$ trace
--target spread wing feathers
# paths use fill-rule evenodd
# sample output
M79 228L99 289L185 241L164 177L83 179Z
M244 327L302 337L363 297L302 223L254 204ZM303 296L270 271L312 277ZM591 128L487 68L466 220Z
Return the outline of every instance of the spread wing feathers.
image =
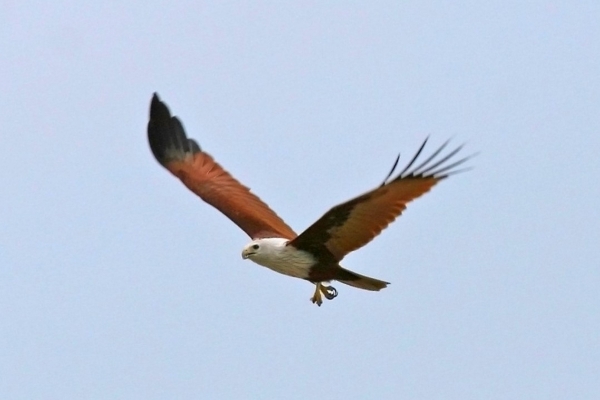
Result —
M400 215L409 202L427 192L441 180L460 171L455 169L471 157L466 157L452 162L452 158L462 149L461 145L444 156L440 155L449 142L445 143L425 160L414 167L426 144L426 139L408 165L394 178L389 180L397 165L398 159L381 186L349 201L334 207L296 238L288 243L296 248L308 251L318 255L325 251L331 254L339 263L345 255L361 247L368 243Z
M176 176L191 190L206 202L216 208L228 217L252 238L279 237L290 239L296 237L295 232L263 202L247 188L234 178L226 171L208 154L202 151L199 145L192 139L187 139L183 126L177 117L172 117L167 106L154 93L150 109L150 119L148 125L148 137L151 149L158 162Z

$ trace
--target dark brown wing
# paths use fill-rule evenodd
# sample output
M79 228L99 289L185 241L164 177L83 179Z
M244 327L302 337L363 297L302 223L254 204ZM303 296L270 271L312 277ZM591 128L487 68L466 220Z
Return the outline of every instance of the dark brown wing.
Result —
M252 238L279 237L290 239L296 237L296 233L263 202L246 187L236 180L207 154L201 150L199 145L192 139L187 139L183 126L177 117L172 117L167 106L154 93L150 109L150 119L148 125L148 136L151 149L157 161L177 177L191 190L206 202L212 205L228 217Z
M410 201L422 195L428 191L441 180L458 171L452 170L469 158L464 158L454 162L450 162L462 146L442 157L438 158L448 141L417 167L411 168L421 153L427 141L426 139L412 160L397 177L388 182L387 178L380 187L342 204L335 206L296 238L291 241L288 245L317 254L330 253L339 263L345 255L361 247L368 243L400 215ZM397 159L388 177L392 175L398 161Z

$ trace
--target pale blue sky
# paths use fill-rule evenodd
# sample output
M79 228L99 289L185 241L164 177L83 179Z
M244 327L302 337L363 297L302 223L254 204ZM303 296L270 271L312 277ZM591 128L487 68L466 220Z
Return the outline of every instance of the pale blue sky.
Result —
M5 399L310 399L600 399L600 253L598 200L600 196L600 3L596 1L415 1L129 2L2 2L0 16L0 109L3 150L0 165L0 322L0 398ZM410 206L405 215L368 246L347 257L344 266L393 283L379 294L337 284L339 297L319 308L311 304L312 285L268 271L239 257L248 237L222 215L196 198L154 161L146 141L149 100L156 90L202 147L275 209L299 232L332 206L375 186L384 178L398 151L411 155L428 134L434 146L448 139L467 144L465 153L480 151L470 172L450 178Z

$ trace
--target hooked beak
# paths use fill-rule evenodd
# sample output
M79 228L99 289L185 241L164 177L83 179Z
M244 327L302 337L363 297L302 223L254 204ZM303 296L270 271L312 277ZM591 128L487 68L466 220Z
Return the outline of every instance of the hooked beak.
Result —
M249 258L251 255L256 254L250 250L250 249L245 248L242 252L242 258L245 259Z

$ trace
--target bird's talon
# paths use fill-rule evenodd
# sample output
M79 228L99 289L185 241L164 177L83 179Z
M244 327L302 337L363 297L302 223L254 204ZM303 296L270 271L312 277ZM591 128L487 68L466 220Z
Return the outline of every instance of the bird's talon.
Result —
M323 287L323 293L325 297L329 300L331 300L335 298L338 294L337 290L333 287L331 286L327 286L329 287Z
M316 296L312 297L311 296L310 300L313 304L317 304L320 307L322 304L322 300Z

